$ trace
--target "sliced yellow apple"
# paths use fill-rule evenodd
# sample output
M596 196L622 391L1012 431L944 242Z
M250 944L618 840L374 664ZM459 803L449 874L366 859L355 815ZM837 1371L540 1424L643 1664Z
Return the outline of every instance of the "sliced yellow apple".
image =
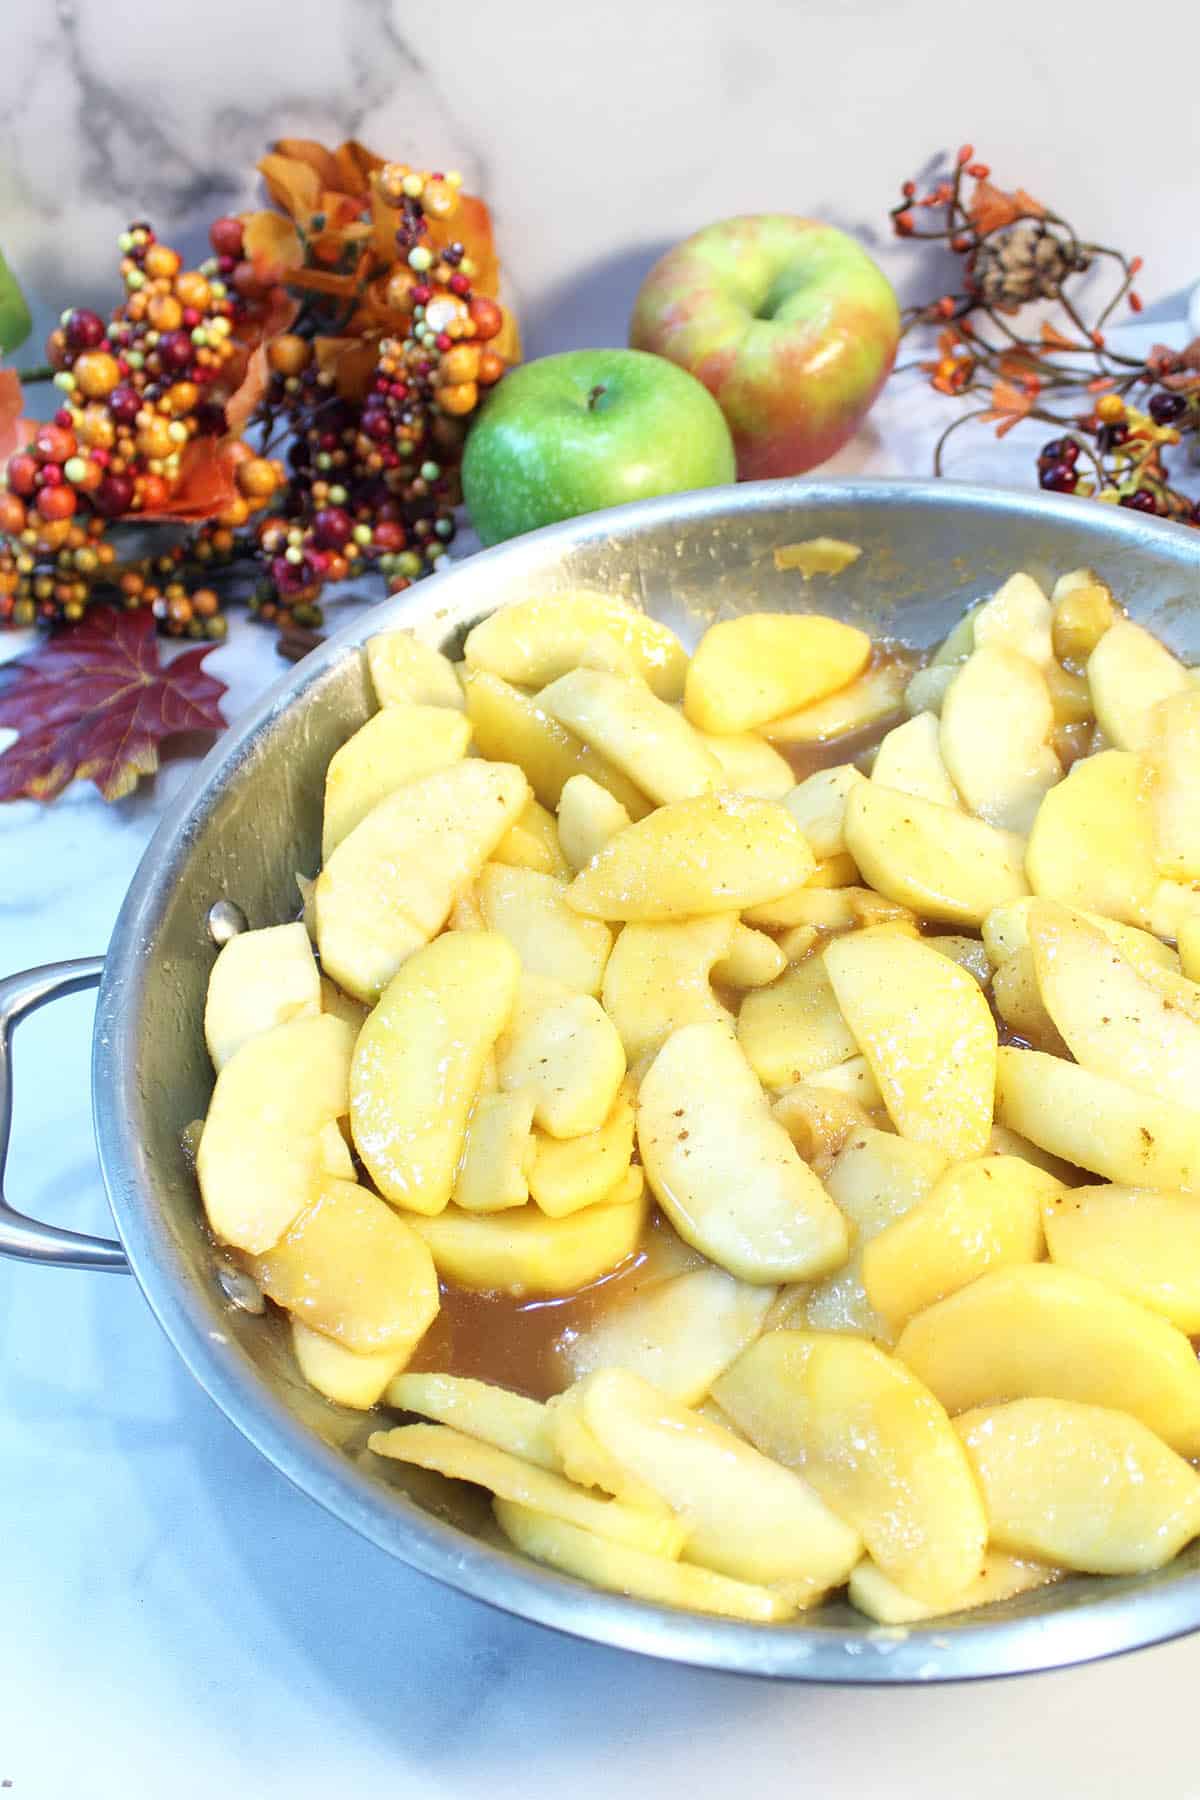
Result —
M819 700L845 686L864 670L872 650L867 634L855 627L816 615L756 612L716 623L705 632L687 669L684 706L688 717L701 731L729 733L752 729Z
M719 788L762 799L782 800L795 786L795 776L788 761L756 732L721 734L698 732L701 741L720 766L721 775L715 785Z
M846 806L846 837L849 850L867 882L888 898L911 908L926 919L978 928L991 908L1029 892L1023 870L1024 840L951 808L876 784L873 780L853 788Z
M463 691L453 665L443 654L405 630L395 630L373 636L366 643L367 662L376 697L381 707L413 704L462 710L464 705Z
M848 1585L848 1599L855 1608L881 1625L898 1626L919 1623L951 1613L956 1614L1031 1592L1062 1579L1064 1572L1051 1566L990 1549L985 1552L977 1575L945 1605L933 1606L913 1598L887 1576L867 1557L852 1571Z
M1005 1045L997 1058L996 1119L1057 1157L1119 1183L1180 1189L1200 1189L1200 1112L1131 1089L1122 1082L1108 1078L1051 1055Z
M531 870L567 881L573 872L561 848L555 815L532 796L526 806L492 853L493 862Z
M455 1175L452 1199L456 1206L470 1213L502 1212L522 1205L529 1199L529 1176L534 1154L532 1127L535 1099L531 1092L518 1090L510 1093L478 1092L469 1117L463 1149Z
M594 1131L563 1140L538 1132L535 1136L529 1171L529 1192L542 1211L552 1218L564 1217L585 1207L603 1202L630 1167L634 1143L635 1113L630 1092L620 1091L606 1120Z
M1109 742L1125 751L1144 751L1155 735L1154 710L1159 702L1187 691L1191 680L1188 669L1160 640L1142 626L1128 619L1120 619L1101 636L1086 665L1096 719Z
M559 837L564 855L571 869L577 872L585 867L610 838L630 824L630 816L624 805L589 775L577 774L569 777L562 787L557 814Z
M1043 1212L1047 1245L1053 1262L1093 1277L1161 1315L1190 1336L1200 1335L1200 1194L1109 1184L1061 1190L1045 1202Z
M634 819L647 813L651 803L624 775L553 718L534 696L524 693L501 678L481 670L468 670L465 680L466 708L472 725L476 749L484 757L515 762L522 768L540 804L555 811L566 782L573 776L584 773L614 796Z
M335 1403L357 1410L369 1410L378 1402L388 1383L404 1366L411 1354L411 1348L364 1353L351 1350L337 1340L311 1328L293 1315L290 1320L293 1350L301 1373L309 1384Z
M640 1086L637 1117L638 1144L649 1184L677 1231L710 1259L742 1280L764 1283L812 1278L840 1265L849 1251L846 1221L771 1114L761 1086L730 1030L722 1024L696 1024L677 1029L659 1052Z
M857 1053L859 1045L838 1004L824 955L816 952L788 969L772 985L748 994L742 1002L737 1025L738 1042L759 1080L769 1087L783 1087L844 1062Z
M578 667L542 690L538 703L555 719L631 779L641 791L660 805L689 798L720 785L721 767L693 727L679 711L657 698L642 679Z
M584 917L565 903L565 884L548 873L494 863L485 864L476 883L479 904L486 927L506 937L519 955L523 969L551 978L580 993L598 995L612 944L612 933L602 921Z
M437 1373L404 1373L389 1382L385 1396L387 1405L397 1411L413 1413L456 1430L542 1468L562 1474L561 1464L554 1447L550 1418L545 1405L516 1392L483 1381Z
M844 829L846 804L849 793L866 779L853 764L845 763L818 771L790 789L783 799L783 803L804 834L816 858L823 859L845 854L847 850Z
M869 668L835 692L765 724L762 732L773 744L820 744L875 725L901 710L911 665L885 662Z
M239 933L227 941L218 954L209 976L204 1021L206 1043L215 1068L219 1071L242 1045L258 1033L299 1018L318 1016L322 1009L320 976L303 923L296 922Z
M399 788L464 759L472 730L464 714L445 705L386 705L344 743L330 761L326 773L321 856L326 862L336 847L380 801Z
M738 990L761 988L768 985L787 968L787 958L779 944L765 933L739 921L735 926L728 948L711 968L712 979L725 986Z
M945 766L969 811L993 825L1020 834L1028 833L1045 793L1061 779L1062 769L1049 743L1054 717L1048 688L1038 664L1007 648L981 646L961 665L946 692L941 715L939 746Z
M931 711L919 712L888 732L880 742L871 771L871 780L877 784L956 810L962 810L962 802L941 754L938 716Z
M581 665L590 646L600 639L608 640L624 654L626 668L641 675L660 699L671 701L682 695L688 657L679 641L666 626L616 595L594 590L577 589L533 597L501 607L473 628L466 639L464 654L468 668L484 670L524 687L541 688Z

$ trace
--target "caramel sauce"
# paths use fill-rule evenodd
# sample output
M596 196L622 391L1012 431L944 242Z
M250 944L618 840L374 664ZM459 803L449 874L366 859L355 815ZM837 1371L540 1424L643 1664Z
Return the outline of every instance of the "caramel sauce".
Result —
M414 1353L408 1370L470 1377L513 1389L541 1401L565 1389L573 1378L563 1355L569 1344L642 1287L687 1263L673 1231L656 1211L650 1217L639 1249L617 1268L578 1291L564 1296L517 1297L502 1291L476 1291L441 1281L441 1310Z

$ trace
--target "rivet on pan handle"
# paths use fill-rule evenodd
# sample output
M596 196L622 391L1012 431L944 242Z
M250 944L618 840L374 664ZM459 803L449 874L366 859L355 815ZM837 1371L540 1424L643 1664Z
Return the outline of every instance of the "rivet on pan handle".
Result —
M12 1032L19 1019L57 998L100 983L104 958L94 957L59 962L24 971L0 981L0 1255L47 1265L128 1272L128 1266L122 1247L117 1241L70 1231L35 1221L11 1207L4 1196L3 1185L12 1121Z

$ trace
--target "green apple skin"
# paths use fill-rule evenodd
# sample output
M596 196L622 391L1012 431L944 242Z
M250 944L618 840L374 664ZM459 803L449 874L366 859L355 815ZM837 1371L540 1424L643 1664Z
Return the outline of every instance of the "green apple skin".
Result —
M663 357L617 348L571 351L531 361L508 372L493 391L468 437L462 468L463 495L472 523L485 546L497 543L538 527L633 500L729 483L736 477L733 443L720 408L701 382Z
M788 215L768 214L733 218L704 228L665 254L648 274L635 302L629 342L671 360L700 379L718 401L732 431L741 479L780 477L803 473L828 459L850 438L891 371L899 341L900 313L891 283L855 240L830 225Z

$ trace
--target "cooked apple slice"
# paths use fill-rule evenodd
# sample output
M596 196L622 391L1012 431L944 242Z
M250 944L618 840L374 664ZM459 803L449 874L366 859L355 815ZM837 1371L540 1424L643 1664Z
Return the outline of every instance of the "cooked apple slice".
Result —
M568 888L568 902L587 915L615 920L663 920L742 910L800 887L814 871L816 861L800 829L780 804L718 792L666 805L612 837Z
M1200 1105L1200 1024L1149 984L1101 932L1067 908L1043 901L1029 912L1028 925L1031 952L1041 997L1075 1059L1085 1068L1140 1092L1187 1108Z
M299 1018L315 1017L322 1011L320 976L303 923L294 923L242 932L229 939L220 951L209 975L204 1020L206 1043L215 1068L218 1072L241 1046L258 1033Z
M795 777L790 764L759 733L749 732L722 735L698 731L697 735L720 766L721 776L715 784L718 788L761 799L781 800L794 789Z
M1007 648L978 648L957 672L948 689L942 707L939 745L945 766L968 809L994 826L1021 834L1028 833L1045 793L1061 779L1062 769L1048 741L1055 720L1046 682L1037 664Z
M339 1123L331 1121L321 1128L319 1135L319 1162L322 1173L353 1182L356 1178L352 1155Z
M485 757L516 762L524 771L540 804L555 811L566 782L574 775L586 774L614 796L636 820L650 809L650 802L624 775L549 715L538 699L483 670L468 671L465 680L466 705L477 751Z
M766 1455L805 1476L835 1514L854 1525L876 1565L914 1597L934 1605L947 1605L977 1572L988 1535L984 1509L968 1463L945 1410L907 1368L878 1347L846 1334L770 1332L748 1348L714 1384L714 1397L740 1430Z
M909 680L904 692L904 707L909 716L917 716L924 712L939 716L945 695L963 658L959 657L948 663L935 662L916 671Z
M687 1528L684 1559L737 1579L784 1586L799 1596L812 1597L844 1581L862 1549L859 1533L827 1507L804 1479L767 1458L735 1435L662 1394L643 1378L625 1370L606 1370L587 1377L578 1385L582 1417L604 1452L627 1472L666 1501Z
M458 892L476 876L529 798L528 783L515 765L469 759L410 784L384 799L337 847L318 879L315 898L319 950L326 973L357 998L374 1002L408 956L434 936L444 924Z
M1000 1155L962 1161L950 1168L922 1200L865 1246L862 1262L864 1288L870 1302L895 1332L925 1307L963 1287L991 1268L1040 1260L1046 1252L1042 1218L1044 1204L1063 1192L1060 1182L1020 1158Z
M1110 750L1078 760L1064 780L1045 797L1030 834L1026 863L1030 885L1036 894L1083 911L1094 911L1131 926L1146 925L1156 882L1150 808L1146 802L1140 759L1127 751Z
M991 963L983 943L978 939L965 934L944 933L926 937L924 941L938 953L947 957L968 972L981 988L986 988L991 980L992 972Z
M588 775L578 774L570 777L563 785L558 804L558 830L563 853L570 867L576 872L584 868L612 837L631 823L629 812L611 793Z
M1101 638L1120 616L1109 589L1090 570L1080 569L1061 577L1053 589L1051 626L1053 650L1060 663L1072 668L1083 669Z
M846 843L866 882L890 899L911 908L926 919L978 928L991 908L1029 892L1023 870L1024 840L953 809L876 784L873 779L852 789L846 811Z
M783 1126L802 1159L823 1176L847 1140L854 1132L875 1125L871 1115L858 1103L844 1094L800 1081L787 1088L771 1105L772 1116Z
M1188 691L1191 681L1189 670L1153 634L1131 620L1121 619L1102 635L1087 661L1087 673L1096 719L1107 740L1121 750L1133 752L1147 749L1155 736L1154 711L1159 702Z
M312 1328L363 1354L413 1349L439 1311L438 1282L429 1251L401 1217L374 1194L356 1184L325 1177L312 1200L274 1246L252 1260L252 1272L261 1290Z
M900 663L883 663L865 671L836 692L765 724L762 731L769 741L778 744L820 744L876 724L901 711L911 666Z
M733 733L755 728L846 687L867 665L872 645L865 632L841 622L815 615L756 612L716 623L705 632L687 669L684 710L694 725L709 733Z
M1186 1336L1165 1320L1087 1276L1046 1262L996 1269L912 1318L897 1343L897 1354L952 1413L1009 1399L1043 1397L1106 1406L1132 1414L1184 1455L1200 1455L1200 1366Z
M454 1182L453 1201L456 1206L470 1213L489 1213L503 1211L523 1205L529 1198L528 1179L534 1156L532 1129L535 1096L526 1090L509 1093L482 1092L482 1084L470 1114L465 1141Z
M1150 802L1157 869L1163 876L1185 882L1200 880L1200 753L1200 688L1194 686L1160 703L1152 715L1148 760L1150 776Z
M831 1091L855 1101L868 1110L880 1109L883 1105L882 1096L870 1066L864 1057L856 1055L839 1064L825 1070L813 1072L807 1079L809 1085L818 1089Z
M469 1214L452 1205L436 1217L413 1216L411 1223L429 1247L439 1273L448 1280L475 1291L499 1291L522 1295L564 1295L584 1286L617 1267L638 1249L649 1210L642 1171L635 1166L619 1181L603 1203L587 1207L563 1218L550 1218L532 1204L489 1215Z
M1054 1056L1005 1045L997 1058L996 1119L1057 1157L1117 1182L1177 1189L1200 1189L1200 1112L1143 1093Z
M1190 1336L1200 1335L1200 1194L1109 1184L1063 1190L1045 1201L1043 1213L1047 1245L1053 1262L1097 1279L1167 1319Z
M464 1145L470 1108L479 1086L484 1061L512 1013L519 975L518 957L505 939L491 932L447 932L410 958L388 987L358 1037L351 1078L351 1121L356 1149L381 1192L398 1205L431 1216L449 1203Z
M616 1027L631 1063L658 1049L674 1029L684 1024L706 1021L728 1021L730 1016L712 991L711 978L715 965L731 949L737 925L736 912L695 919L626 925L617 938L604 975L602 998L605 1009Z
M718 1375L761 1330L776 1291L772 1288L740 1282L718 1268L700 1267L648 1284L565 1342L562 1357L575 1380L598 1370L620 1368L639 1374L661 1391L690 1408L703 1400Z
M956 810L962 810L962 802L941 754L938 716L932 712L918 712L886 734L880 742L871 772L871 780L877 784Z
M536 1132L529 1172L529 1189L536 1204L550 1217L563 1217L591 1205L602 1203L630 1166L633 1151L635 1116L631 1092L620 1091L608 1117L597 1130L565 1140Z
M1070 1053L1053 1018L1047 1009L1038 983L1032 950L1026 945L1004 961L995 971L991 986L992 1000L995 1011L1015 1036L1037 1051L1069 1059Z
M514 946L526 971L548 977L579 993L598 995L613 941L611 931L602 921L584 917L565 903L565 884L551 875L491 862L482 869L477 884L478 901L487 928L500 933Z
M322 859L327 862L337 844L382 800L395 790L464 759L472 730L463 713L444 705L385 705L334 754L326 772L322 846Z
M678 1232L711 1260L743 1280L764 1283L811 1278L837 1267L849 1253L846 1221L772 1116L758 1080L731 1031L721 1024L698 1024L682 1027L668 1039L643 1080L638 1099L637 1136L648 1182Z
M412 1373L399 1375L386 1386L386 1404L395 1410L422 1415L540 1467L561 1474L561 1463L554 1446L551 1420L546 1405L518 1393L483 1381L435 1373Z
M254 1254L270 1249L308 1204L321 1169L321 1129L348 1112L350 1066L356 1036L352 1028L331 1014L292 1021L252 1037L233 1054L218 1075L196 1157L197 1176L209 1224L218 1239Z
M792 1617L797 1609L794 1600L773 1589L734 1580L705 1569L632 1549L528 1507L498 1497L493 1504L496 1518L506 1536L527 1556L598 1587L662 1605L757 1623L778 1622Z
M1064 1572L1048 1565L990 1549L985 1552L977 1575L945 1605L933 1606L912 1598L866 1557L850 1574L847 1598L856 1609L883 1626L898 1626L919 1623L951 1613L956 1614L1021 1595L1061 1580Z
M920 941L874 928L833 941L823 957L838 1004L879 1085L888 1113L902 1135L939 1146L952 1160L982 1153L992 1125L996 1070L997 1036L995 1022L977 983L964 970Z
M534 1097L536 1124L553 1137L574 1138L599 1130L610 1115L626 1072L626 1056L615 1026L593 996L563 990L548 993L543 1004L519 1003L511 1025L497 1051L498 1078L503 1091L528 1090Z
M464 654L468 668L485 670L519 685L540 689L581 665L590 645L598 639L607 639L621 650L628 670L640 674L660 699L670 701L682 696L688 658L681 644L667 627L617 596L598 591L582 589L534 597L503 606L473 628L466 639Z
M823 953L814 953L784 972L772 985L745 996L739 1013L737 1031L739 1044L759 1080L769 1087L781 1088L854 1057L859 1046L837 1002Z
M1136 1574L1162 1567L1200 1532L1200 1474L1135 1418L1106 1407L1045 1398L1028 1398L969 1412L955 1422L983 1492L992 1541L1000 1550L1098 1574Z
M728 948L712 967L712 980L738 991L766 987L787 968L787 957L777 942L765 933L739 921L735 926Z
M416 1465L490 1489L498 1497L524 1504L608 1539L655 1555L677 1557L688 1535L684 1524L663 1514L639 1510L614 1500L596 1498L557 1474L444 1425L415 1424L372 1433L367 1445L375 1455Z
M293 1350L301 1373L309 1384L335 1403L357 1410L369 1410L377 1403L388 1383L403 1368L411 1353L411 1348L365 1353L352 1351L333 1338L311 1328L293 1315L290 1320Z
M860 770L848 763L817 771L794 787L784 796L783 803L804 834L816 858L823 859L845 854L847 850L844 829L846 803L850 791L865 780Z
M380 707L410 704L451 708L461 711L464 706L463 690L452 663L441 653L404 630L395 630L373 636L366 643L366 653L372 684Z
M569 880L572 872L561 847L555 815L532 796L523 811L492 853L492 862L553 876L563 881Z
M971 649L999 648L1017 653L1039 665L1047 664L1053 656L1051 637L1052 613L1050 603L1038 583L1026 573L1020 572L1008 578L991 598L970 615L973 627Z
M630 778L639 789L659 804L687 799L721 784L721 767L687 719L676 709L656 698L644 680L597 670L577 668L542 690L538 702L548 713Z
M1167 970L1178 972L1179 959L1175 951L1148 931L1122 924L1102 914L1080 911L1078 915L1104 934L1134 966L1144 973L1149 965L1156 964ZM1028 920L1031 909L1038 904L1037 896L1031 896L995 908L983 922L982 937L994 968L1029 946Z

